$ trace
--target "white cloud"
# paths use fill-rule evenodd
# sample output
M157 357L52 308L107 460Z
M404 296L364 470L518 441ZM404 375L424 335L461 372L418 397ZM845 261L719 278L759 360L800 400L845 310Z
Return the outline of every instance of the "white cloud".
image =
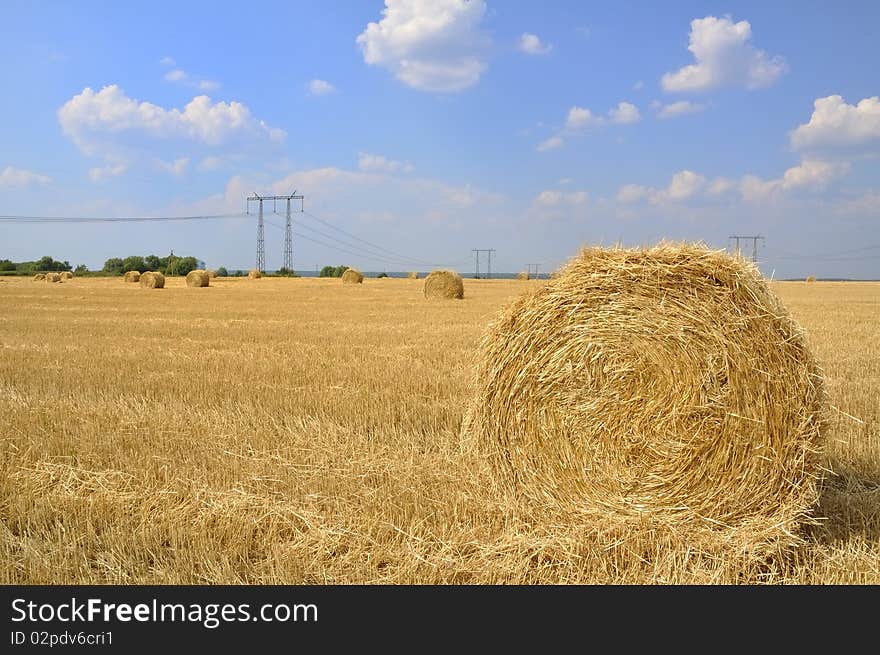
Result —
M173 58L169 56L166 56L161 59L159 63L164 66L168 66L172 67L176 66L176 62Z
M728 17L720 18L708 16L701 19L692 19L688 50L694 55L696 63L688 65L675 72L663 74L661 81L662 87L669 92L701 91L724 86L739 86L752 90L772 84L788 69L781 57L771 57L751 44L751 24L745 20L735 23Z
M330 83L324 80L318 79L312 79L308 85L309 94L316 96L320 96L330 94L336 91L335 87Z
M164 162L160 162L161 167L174 176L180 176L185 172L190 160L186 157L182 158L179 158L170 163Z
M726 193L735 187L735 183L734 181L724 177L717 177L708 185L706 192L712 196L717 196Z
M632 204L648 198L654 190L648 187L632 184L627 184L620 187L617 193L617 202L624 204Z
M806 149L828 147L854 146L867 144L873 141L880 141L880 97L876 96L863 99L856 105L847 104L839 94L814 100L814 110L808 123L798 126L790 135L791 145L797 149Z
M558 180L557 184L562 186L570 184L573 180L571 179L573 178L565 177Z
M583 191L578 191L567 193L555 190L546 190L539 193L534 200L534 204L543 207L574 206L579 206L586 203L588 196L587 192Z
M63 130L87 154L93 153L100 138L125 132L136 132L162 138L183 138L213 146L220 145L235 137L281 141L287 136L283 130L271 127L252 116L248 107L238 102L214 102L206 95L194 97L182 110L175 108L167 109L148 102L139 102L126 96L123 90L116 85L109 85L97 92L88 87L65 103L57 113Z
M125 172L128 168L126 164L116 164L108 166L91 168L88 172L89 178L93 181L99 181L107 178L119 176Z
M476 84L487 67L484 50L490 41L478 28L487 10L484 0L386 0L383 18L377 23L371 21L355 41L361 48L365 63L383 67L391 71L400 81L415 89L434 92L457 92Z
M609 111L609 118L613 123L622 124L628 124L638 122L641 118L638 108L633 104L626 102L620 102L617 107Z
M665 192L665 196L671 200L676 201L684 200L693 197L704 185L706 180L705 177L689 170L682 170L675 174L672 179L669 186Z
M589 125L601 124L603 119L601 117L594 114L588 109L574 106L569 109L566 121L566 129L574 131L581 129Z
M543 152L555 149L562 147L564 142L562 138L558 136L553 136L538 144L536 148L537 152Z
M766 180L753 175L744 175L740 185L740 190L744 199L748 201L757 201L773 198L790 191L803 188L809 191L815 191L823 189L833 180L840 177L849 171L849 163L834 163L825 161L808 159L803 161L797 166L787 169L781 178Z
M362 171L368 172L391 173L396 173L400 172L407 173L411 172L415 169L410 162L402 162L389 159L383 156L362 152L358 156L358 168Z
M706 108L706 104L694 103L687 100L683 100L664 105L659 106L658 118L663 119L667 119L689 114L697 113L702 111Z
M27 170L16 168L12 166L6 166L0 173L0 187L24 187L33 184L38 184L42 185L47 184L51 181L50 177Z
M552 48L552 44L545 44L541 42L540 38L536 35L528 33L523 33L520 38L518 44L518 49L526 54L535 55L541 55L549 53Z
M202 91L211 91L219 88L220 84L216 81L204 79L193 79L188 73L181 69L176 68L163 75L166 81L179 83L189 87L198 89ZM164 58L161 63L168 63L174 66L174 61L169 58Z

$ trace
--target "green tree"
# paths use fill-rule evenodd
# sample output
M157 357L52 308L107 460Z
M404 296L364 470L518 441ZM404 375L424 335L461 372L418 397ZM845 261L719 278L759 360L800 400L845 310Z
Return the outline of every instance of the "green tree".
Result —
M149 255L144 258L144 261L146 268L145 270L157 271L164 268L165 266L156 255Z
M83 264L82 264L75 266L74 272L79 275L80 274L84 274L89 272L89 270L87 266Z
M349 266L342 265L340 266L324 266L321 270L319 274L320 277L341 277L344 272Z
M218 277L225 277L229 275L227 269L222 266L215 270L217 271L216 272Z
M0 260L0 271L12 271L16 270L16 264L10 260L6 259L2 259L4 260Z
M125 273L129 271L137 271L140 273L150 270L147 266L143 257L141 256L129 256L124 259L122 263L121 273Z
M287 277L298 277L294 270L284 267L282 267L277 271L277 275Z
M110 273L116 275L122 275L123 261L121 258L115 257L117 258L110 258L106 260L103 269L104 272Z

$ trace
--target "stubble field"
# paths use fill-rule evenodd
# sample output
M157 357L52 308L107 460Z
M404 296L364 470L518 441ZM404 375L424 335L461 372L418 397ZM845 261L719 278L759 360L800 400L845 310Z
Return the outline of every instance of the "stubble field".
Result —
M603 541L601 536L519 511L493 491L488 468L478 453L458 442L481 332L502 306L537 281L465 280L465 301L425 301L422 280L368 279L360 286L327 279L216 279L207 289L187 288L182 279L169 279L164 290L149 290L114 279L72 279L58 285L11 278L0 282L0 582L34 584L115 583L341 584L648 583L880 583L880 283L772 282L772 287L803 327L825 371L833 407L825 456L827 474L816 514L823 519L804 533L804 545L789 557L755 566L660 548L647 558L641 544Z

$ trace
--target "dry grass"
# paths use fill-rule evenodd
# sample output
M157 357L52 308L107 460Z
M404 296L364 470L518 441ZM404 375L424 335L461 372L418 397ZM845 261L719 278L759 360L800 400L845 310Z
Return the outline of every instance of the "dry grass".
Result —
M789 557L757 565L692 551L659 551L645 539L606 543L601 536L555 520L523 513L493 492L488 463L459 444L458 432L471 387L476 347L485 325L524 288L514 280L468 280L468 298L458 303L425 303L420 289L403 279L363 287L358 294L345 293L334 279L268 279L256 286L235 278L212 280L212 294L188 294L183 278L169 278L164 294L131 293L115 279L83 279L75 285L35 285L17 278L0 287L0 425L4 425L0 482L0 581L20 583L680 583L880 583L880 329L880 285L869 283L773 283L772 287L804 328L826 374L833 412L823 464L834 470L820 488L819 513L828 518L805 533L805 543Z
M342 273L341 279L342 283L347 284L362 284L364 279L364 275L359 271L352 268L348 268Z
M462 278L457 272L449 270L433 270L425 279L423 292L426 298L452 299L464 299L464 286Z
M418 272L414 271L412 271L408 273L408 279L418 279L419 277Z
M259 279L262 277L262 273L260 271L253 269L255 270L250 270L248 273L248 278L251 279Z
M165 276L161 272L153 271L148 271L141 274L139 278L139 283L141 287L151 289L159 289L164 288L166 280Z
M516 278L518 280L524 281L530 279L529 273L527 272L522 271L522 272L517 273Z
M817 279L815 276L811 275L810 275L806 277L805 282L809 283L813 283L817 281Z
M127 271L122 278L125 283L139 283L141 274L137 271Z
M198 288L202 287L209 287L211 277L207 271L199 269L195 269L186 274L186 286Z
M534 512L605 534L609 543L641 532L665 536L662 547L669 551L675 541L711 554L729 551L761 559L799 543L796 533L817 498L819 427L828 410L822 374L800 330L749 262L699 245L665 244L648 249L588 248L572 259L554 280L522 295L502 312L484 338L474 384L477 391L468 431L493 465L499 486Z
M74 274L70 271L64 271L60 273L60 276L62 280L67 280L72 279L74 278Z

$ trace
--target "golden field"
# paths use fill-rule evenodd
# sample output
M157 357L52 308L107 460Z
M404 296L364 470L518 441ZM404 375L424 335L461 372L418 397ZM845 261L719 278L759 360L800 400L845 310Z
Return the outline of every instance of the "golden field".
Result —
M59 284L0 278L0 421L2 440L2 488L0 500L0 582L32 584L139 583L319 584L672 583L880 584L880 283L775 282L771 285L803 327L825 371L833 408L827 432L826 476L817 515L822 521L804 531L804 545L790 556L757 566L614 540L520 512L493 492L487 465L477 453L459 443L459 430L469 397L477 345L484 327L505 303L538 281L466 280L464 301L425 301L422 280L367 278L362 285L344 285L333 279L212 279L209 288L187 288L183 278L168 278L165 290L147 290L115 278L72 279Z

